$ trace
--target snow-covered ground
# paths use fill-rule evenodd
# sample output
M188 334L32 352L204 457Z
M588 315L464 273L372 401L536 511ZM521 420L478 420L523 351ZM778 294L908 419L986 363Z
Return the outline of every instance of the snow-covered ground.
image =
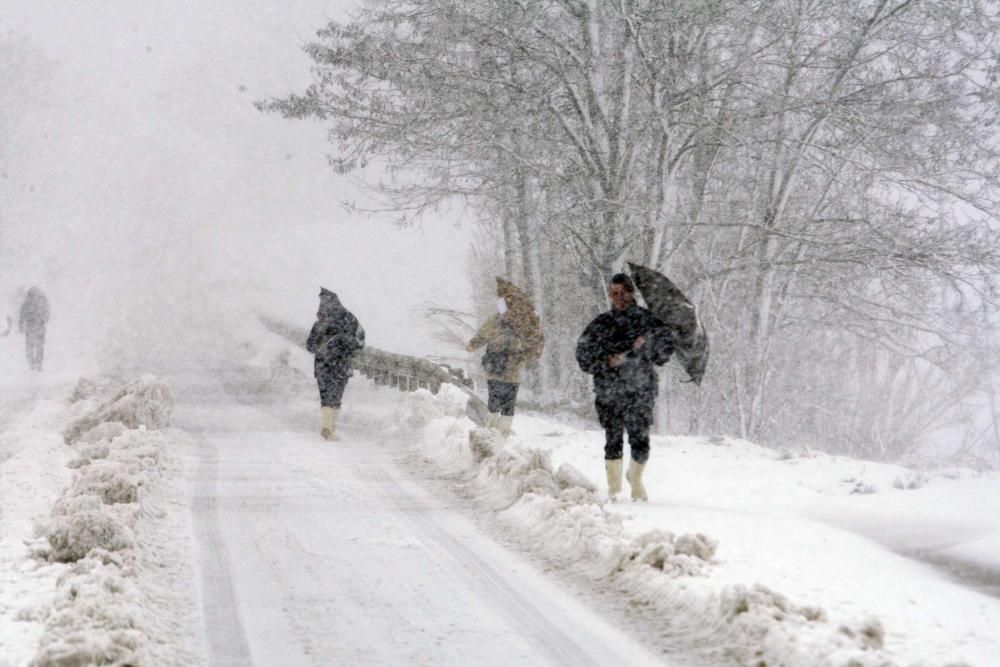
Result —
M11 403L24 408L4 416L0 440L0 665L30 665L151 664L199 664L198 652L199 600L193 589L191 523L179 451L188 436L168 427L172 402L167 386L149 375L126 384L85 378L73 384L47 383L17 386L5 382L5 397L21 397Z
M587 574L597 586L613 586L647 608L653 627L674 638L679 646L719 659L736 656L738 664L797 665L989 665L1000 664L1000 550L992 549L1000 523L1000 475L960 469L921 471L797 450L776 451L731 438L655 437L645 477L650 503L602 503L599 493L589 496L552 486L548 473L570 465L603 489L602 434L540 416L518 416L514 435L498 454L479 462L465 435L471 426L463 417L443 416L428 423L421 441L424 454L435 467L461 481L470 497L498 510L498 518L527 547L561 566ZM677 554L707 555L703 562ZM913 557L952 567L934 567ZM456 395L451 415L460 414Z
M280 362L274 348L225 373L202 371L172 377L125 380L21 377L4 380L0 439L0 666L66 664L74 654L160 665L235 664L426 664L977 665L1000 665L1000 475L960 469L922 471L813 453L792 443L782 452L729 438L655 437L646 479L650 503L605 502L601 435L591 423L520 414L506 443L467 420L460 391L400 393L356 377L348 387L340 442L319 440L307 357L294 350Z

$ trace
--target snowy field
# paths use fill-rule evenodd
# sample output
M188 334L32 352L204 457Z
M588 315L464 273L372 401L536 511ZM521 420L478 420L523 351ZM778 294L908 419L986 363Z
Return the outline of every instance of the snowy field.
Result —
M173 665L224 664L602 664L847 666L1000 665L1000 475L963 469L916 470L813 453L791 442L782 452L726 437L654 437L647 475L650 503L605 502L601 435L591 423L520 414L506 443L467 420L460 391L400 393L356 377L346 391L341 441L326 444L317 437L308 357L293 350L288 365L267 348L245 366L222 374L204 370L160 378L6 377L0 435L0 666L114 664Z

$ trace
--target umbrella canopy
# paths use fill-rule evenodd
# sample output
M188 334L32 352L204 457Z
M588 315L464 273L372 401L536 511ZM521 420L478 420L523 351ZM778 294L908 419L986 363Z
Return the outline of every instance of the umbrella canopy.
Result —
M529 297L526 292L516 285L501 277L496 277L496 294L506 300L508 311L508 317L516 333L524 346L527 359L532 360L540 357L544 346L544 337L539 318Z
M650 268L629 262L628 264L633 280L651 312L664 322L670 330L675 342L675 352L691 380L699 385L704 375L709 355L709 345L706 332L697 317L695 306L666 276Z

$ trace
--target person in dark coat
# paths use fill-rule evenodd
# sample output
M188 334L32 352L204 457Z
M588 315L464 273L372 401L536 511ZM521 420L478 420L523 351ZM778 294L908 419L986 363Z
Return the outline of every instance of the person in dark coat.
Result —
M578 339L575 356L582 371L592 375L596 410L606 436L605 457L609 496L613 501L621 490L622 482L624 431L628 432L631 459L626 477L630 484L633 500L648 500L642 477L649 455L649 431L653 421L653 409L658 388L655 367L665 365L673 350L673 340L664 323L646 309L636 304L634 283L628 275L620 273L612 277L609 288L609 297L613 308L591 321Z
M28 291L22 304L20 310L18 327L20 332L25 334L26 342L26 357L32 370L41 371L43 362L45 337L47 325L50 315L48 300L43 292L37 287L31 287Z
M314 372L318 385L321 403L322 437L327 440L335 439L343 394L352 371L351 356L365 346L365 332L355 316L343 306L334 292L321 288L317 319L311 330L306 343L307 350L315 355Z

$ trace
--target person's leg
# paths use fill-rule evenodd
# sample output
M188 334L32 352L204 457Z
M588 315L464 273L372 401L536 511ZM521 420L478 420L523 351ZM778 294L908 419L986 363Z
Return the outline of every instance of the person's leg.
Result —
M499 428L499 423L502 400L501 382L487 379L488 398L487 402L488 416L485 426L489 428Z
M43 340L40 333L30 328L26 333L26 354L31 370L41 370L42 356L42 348Z
M488 396L487 405L489 413L499 413L500 407L500 399L498 391L498 382L494 380L487 380L487 386Z
M41 330L38 335L37 348L37 370L41 371L42 369L44 357L45 335L45 331Z
M623 417L624 426L628 434L631 459L641 464L645 464L649 458L650 448L650 432L653 414L651 402L647 402L643 397L638 397L633 401L631 401Z
M609 496L613 501L616 495L620 493L622 485L623 451L623 438L624 424L618 404L614 401L599 398L594 401L600 424L605 429L605 462Z
M653 419L653 399L646 396L639 396L629 403L629 407L624 417L625 426L628 432L631 459L626 477L631 487L633 500L648 500L648 496L643 483L642 478L646 464L649 458L650 446L649 434Z
M328 426L329 418L329 414L332 409L328 405L329 400L328 377L320 373L316 373L316 377L320 398L321 435L324 439L328 439L330 435Z
M504 437L509 436L512 426L512 422L515 409L517 393L519 385L515 383L498 382L497 387L499 413L500 415L498 425L499 430Z
M624 421L622 413L617 401L599 398L594 402L600 424L605 431L605 460L621 459L623 455L624 427Z
M348 377L328 372L317 375L321 402L321 417L322 423L321 434L324 439L331 440L335 439L337 424L339 417L342 398L347 382Z
M502 416L513 416L515 410L517 393L518 393L519 385L515 383L500 382L496 382L497 403L498 411Z

